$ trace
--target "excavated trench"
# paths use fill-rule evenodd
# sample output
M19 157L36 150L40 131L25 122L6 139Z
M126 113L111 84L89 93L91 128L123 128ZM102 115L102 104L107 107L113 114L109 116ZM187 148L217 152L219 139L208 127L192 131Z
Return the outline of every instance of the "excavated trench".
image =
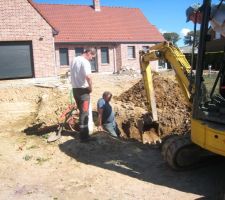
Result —
M147 106L147 101L145 93L143 81L141 80L128 90L117 97L115 97L115 101L122 101L121 107L128 108L130 109L125 111L130 114L122 117L118 116L119 121L122 121L122 128L126 136L129 137L135 138L145 143L151 143L156 141L168 135L175 134L182 134L190 132L190 115L191 109L189 105L185 100L181 90L177 82L169 78L164 77L159 75L154 75L153 82L155 90L157 109L159 121L159 132L157 131L157 127L151 126L144 129L144 134L140 134L138 123L138 121L146 121ZM139 112L140 109L143 109L142 113ZM132 117L136 115L136 118ZM127 120L123 120L124 117ZM134 135L131 134L133 131Z
M144 143L155 143L167 135L176 133L181 134L186 133L190 131L190 114L191 110L189 106L186 102L178 85L174 80L155 74L153 79L156 97L158 115L160 127L158 132L156 127L148 127L145 131L140 131L140 121L142 122L147 114L147 105L144 88L142 80L138 82L129 89L118 96L115 95L111 103L116 114L116 119L123 138L132 138ZM47 127L57 128L58 124L62 122L60 116L67 107L69 103L68 90L60 90L56 88L42 88L32 86L34 87L18 88L10 88L10 95L7 89L0 91L0 113L1 121L0 125L3 127L13 127L16 129L23 128L31 134L37 134L41 130L52 131ZM96 110L93 109L95 114L94 117L94 121L96 121Z

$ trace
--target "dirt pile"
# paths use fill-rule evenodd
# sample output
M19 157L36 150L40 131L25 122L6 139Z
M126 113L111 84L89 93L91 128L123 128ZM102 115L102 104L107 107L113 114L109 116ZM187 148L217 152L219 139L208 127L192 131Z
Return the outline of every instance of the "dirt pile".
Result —
M176 82L169 78L166 78L160 75L154 75L153 79L155 91L157 107L159 121L160 125L161 135L163 137L167 135L175 133L182 134L190 131L190 112L191 110L188 104L185 100L181 90ZM133 113L135 113L136 108L139 107L143 108L147 113L147 101L145 93L143 81L141 80L131 88L114 99L122 102L122 104L128 104L133 105L134 109L133 108ZM137 127L137 123L135 126Z

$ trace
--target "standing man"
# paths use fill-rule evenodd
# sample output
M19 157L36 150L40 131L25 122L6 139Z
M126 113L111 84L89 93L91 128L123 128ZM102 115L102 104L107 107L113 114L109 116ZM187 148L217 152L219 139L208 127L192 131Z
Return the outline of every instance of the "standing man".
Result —
M111 106L109 103L111 99L112 95L111 92L105 91L102 96L103 97L99 99L97 103L98 117L98 130L101 131L105 130L110 133L113 137L118 137L120 134L117 124L115 120L115 116Z
M82 55L80 56L75 57L72 62L70 67L71 69L71 82L73 90L73 95L74 97L80 113L79 114L79 125L80 129L79 136L81 142L86 142L90 141L89 131L88 126L88 116L89 112L90 94L92 90L91 65L90 62L96 55L96 50L93 48L89 48L91 49L86 49Z

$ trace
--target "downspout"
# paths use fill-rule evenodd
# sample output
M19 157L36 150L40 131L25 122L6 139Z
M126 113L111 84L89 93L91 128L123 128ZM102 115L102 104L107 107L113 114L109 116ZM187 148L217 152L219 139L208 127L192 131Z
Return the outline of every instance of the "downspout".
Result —
M57 69L56 56L55 42L55 38L53 36L53 43L54 57L54 70L55 76L58 76Z
M113 47L113 51L114 65L114 73L113 71L114 74L117 73L117 69L116 60L117 59L116 54L116 50L114 45Z
M56 55L55 40L55 36L59 34L59 32L54 29L52 30L53 36L53 42L52 46L53 44L54 56L54 70L55 76L58 76L57 69L57 64Z

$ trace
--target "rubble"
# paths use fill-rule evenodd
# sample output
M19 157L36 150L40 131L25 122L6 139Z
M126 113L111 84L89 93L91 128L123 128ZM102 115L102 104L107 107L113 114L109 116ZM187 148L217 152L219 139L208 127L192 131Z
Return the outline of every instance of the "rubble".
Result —
M137 77L141 75L140 72L140 70L135 69L131 67L122 67L118 73L116 74L121 75L126 75L130 76Z

